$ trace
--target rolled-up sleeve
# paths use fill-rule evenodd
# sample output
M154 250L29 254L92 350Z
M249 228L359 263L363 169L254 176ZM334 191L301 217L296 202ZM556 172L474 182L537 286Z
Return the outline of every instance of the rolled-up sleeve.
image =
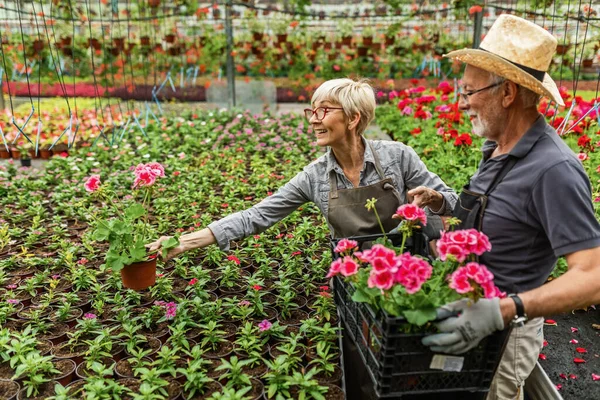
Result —
M435 190L441 194L444 198L444 206L439 210L430 210L433 214L442 215L448 215L452 213L458 197L454 190L446 185L439 176L429 171L423 162L412 148L406 146L402 166L406 186L411 189L420 186L424 186Z
M287 216L303 204L307 202L312 201L310 179L309 175L303 170L271 196L264 199L261 202L246 210L234 213L210 224L208 227L212 232L220 248L225 251L229 249L230 241L240 239L253 234L259 233L264 231Z

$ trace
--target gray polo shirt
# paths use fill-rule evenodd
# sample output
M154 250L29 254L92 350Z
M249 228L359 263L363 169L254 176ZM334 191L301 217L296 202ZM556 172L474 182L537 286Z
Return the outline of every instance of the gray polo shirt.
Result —
M577 157L558 135L554 129L540 116L509 154L518 158L515 165L489 197L483 220L482 230L490 239L493 249L481 257L480 262L486 265L495 276L495 282L500 289L509 293L519 293L541 286L547 279L553 269L558 257L582 250L600 246L600 226L595 216L591 199L591 189L589 179ZM469 186L475 192L484 193L508 158L508 154L490 158L496 146L495 142L486 141L482 147L483 157L478 170L471 180Z

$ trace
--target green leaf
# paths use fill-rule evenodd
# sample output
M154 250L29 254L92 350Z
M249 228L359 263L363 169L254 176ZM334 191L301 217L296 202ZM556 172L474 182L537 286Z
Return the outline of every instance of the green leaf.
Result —
M161 244L162 249L161 250L161 254L163 258L166 258L167 253L172 249L178 246L179 245L179 241L176 237L171 237L165 241L164 240Z
M145 215L146 211L142 205L138 203L135 203L127 208L125 212L126 217L132 219L136 219L141 217Z
M146 249L142 241L138 241L135 245L135 246L129 249L130 257L134 260L131 262L134 262L143 261L146 256Z
M357 288L353 295L352 296L352 300L356 302L363 303L369 303L371 300L371 296L370 296L363 290L361 288Z
M123 221L119 220L113 220L111 225L112 231L119 235L122 235L131 231L130 226Z
M103 241L108 240L111 231L108 227L104 222L100 222L96 230L94 231L93 236L93 240L98 241Z
M109 251L106 255L106 262L107 266L111 268L113 271L118 272L123 268L125 264L128 260L127 257L123 257L118 253L113 251Z
M421 326L435 319L437 314L435 308L423 308L425 309L412 310L408 310L403 313L408 322L414 325Z

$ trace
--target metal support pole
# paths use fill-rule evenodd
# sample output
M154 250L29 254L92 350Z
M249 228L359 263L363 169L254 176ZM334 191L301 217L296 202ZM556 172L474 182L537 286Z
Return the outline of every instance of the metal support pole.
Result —
M231 15L232 0L227 0L225 11L225 26L227 45L227 53L226 68L228 92L228 98L229 108L232 108L236 106L235 89L235 77L234 62L232 54L233 48L233 29Z
M482 29L483 15L483 11L481 11L474 14L474 20L473 43L472 47L476 49L479 47L481 41Z

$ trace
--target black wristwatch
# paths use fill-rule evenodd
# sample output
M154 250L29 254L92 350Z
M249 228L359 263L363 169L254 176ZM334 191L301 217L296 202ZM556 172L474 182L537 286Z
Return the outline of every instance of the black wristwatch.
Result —
M524 326L528 319L527 315L525 312L524 305L520 297L516 294L509 294L509 296L514 302L516 306L516 314L511 323L512 326L520 327Z

